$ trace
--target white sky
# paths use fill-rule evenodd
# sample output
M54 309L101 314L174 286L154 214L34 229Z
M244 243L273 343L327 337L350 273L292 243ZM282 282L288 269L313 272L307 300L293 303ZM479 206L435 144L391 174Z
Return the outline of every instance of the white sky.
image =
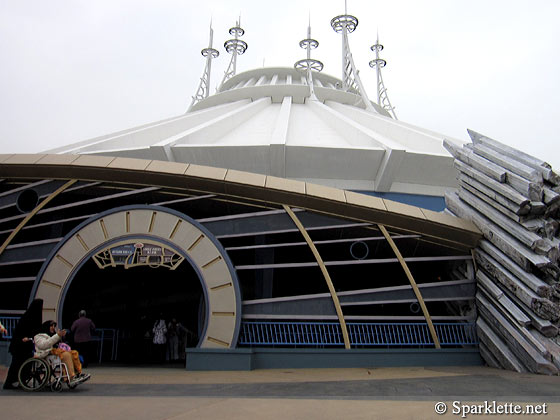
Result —
M125 0L64 0L0 0L0 153L23 152L32 153L180 114L186 110L196 90L204 65L200 50L207 45L209 20L213 19L214 47L220 50L220 57L213 62L213 85L220 81L230 57L223 49L223 42L231 37L228 32L240 14L248 49L238 62L238 72L263 66L291 66L306 55L297 43L305 37L309 13L311 13L312 34L321 44L311 55L323 61L326 73L341 77L341 37L330 28L330 19L344 12L343 0L254 1L246 0ZM541 0L437 0L407 1L348 0L348 12L359 18L358 28L350 37L351 50L370 98L375 98L375 73L367 64L374 56L369 47L374 43L377 29L385 49L381 55L389 62L382 75L399 119L461 139L468 139L466 128L473 129L545 160L560 170L560 60L558 45L560 41L560 2Z

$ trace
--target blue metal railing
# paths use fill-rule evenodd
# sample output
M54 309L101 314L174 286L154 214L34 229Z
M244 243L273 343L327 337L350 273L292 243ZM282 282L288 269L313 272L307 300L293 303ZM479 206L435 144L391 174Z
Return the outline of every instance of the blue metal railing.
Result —
M239 345L258 346L267 346L282 345L312 347L341 346L344 344L340 323L300 322L267 322L249 321L242 323L238 341ZM433 341L426 323L347 323L350 342L353 347L390 346L398 347L403 346L433 346ZM434 327L438 336L441 345L450 346L477 345L478 341L475 323L434 323Z
M7 339L11 339L13 331L20 318L19 316L4 316L0 317L0 323L8 330L7 334L2 336L3 338Z
M118 330L102 328L97 328L91 340L97 344L97 352L99 359L100 364L105 353L110 350L110 361L116 360L118 352L119 339L118 334ZM12 338L13 331L20 318L19 316L0 316L0 322L4 325L8 332L7 334L1 337L8 340ZM107 343L111 345L108 350L104 348Z
M314 322L288 322L248 321L242 323L238 343L245 346L268 346L281 345L311 347L325 347L342 346L344 343L340 324L335 322L328 323ZM432 346L433 342L426 323L346 323L351 344L353 347ZM478 345L478 340L475 323L433 323L441 345L451 346ZM102 356L103 346L106 341L111 341L111 360L115 359L118 346L118 335L115 330L105 329L98 329L93 340L98 342L98 350L100 361ZM0 321L8 329L8 334L4 335L4 339L11 339L13 330L20 317L5 317L0 317Z

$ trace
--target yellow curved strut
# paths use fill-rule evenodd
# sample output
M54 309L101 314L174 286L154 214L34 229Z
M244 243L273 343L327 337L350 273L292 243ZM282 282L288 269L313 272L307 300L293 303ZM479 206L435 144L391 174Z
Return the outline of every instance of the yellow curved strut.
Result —
M303 236L316 259L317 262L322 272L326 282L334 304L343 335L344 343L346 349L350 349L350 342L347 328L340 303L333 284L327 269L316 247L302 224L293 211L287 206L283 205L284 209L291 218Z
M20 223L11 233L8 237L0 247L0 255L1 255L17 234L28 223L31 218L57 196L65 190L72 185L78 181L74 179L69 181L60 187L52 193L34 208Z
M401 265L411 285L423 312L425 318L428 325L429 330L433 340L436 348L440 349L440 343L429 313L419 289L405 261L395 243L388 233L386 229L382 224L377 224L386 239L390 245Z

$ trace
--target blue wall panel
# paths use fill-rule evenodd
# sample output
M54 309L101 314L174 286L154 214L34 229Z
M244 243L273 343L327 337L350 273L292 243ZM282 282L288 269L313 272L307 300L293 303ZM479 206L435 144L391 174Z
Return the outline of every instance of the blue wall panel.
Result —
M388 192L357 191L356 192L377 197L423 208L434 211L440 212L445 209L445 202L444 197L415 194L396 193Z

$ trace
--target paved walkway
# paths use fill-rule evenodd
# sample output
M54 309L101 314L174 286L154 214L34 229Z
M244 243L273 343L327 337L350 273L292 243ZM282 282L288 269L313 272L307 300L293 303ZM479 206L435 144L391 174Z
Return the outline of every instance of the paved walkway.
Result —
M541 406L545 404L548 415L531 417L560 418L560 377L521 374L482 367L395 368L355 369L291 369L224 372L189 372L177 367L94 367L88 370L93 379L73 390L65 389L60 393L45 391L34 393L19 391L0 391L0 419L106 419L171 419L175 420L192 419L400 419L461 418L460 414L453 414L453 401L470 406L490 402L519 404L523 410L529 404ZM443 415L435 414L434 407L437 402L446 402L449 411ZM467 418L480 419L502 417L469 414ZM0 366L0 380L5 377L7 368ZM516 414L515 418L528 418Z

